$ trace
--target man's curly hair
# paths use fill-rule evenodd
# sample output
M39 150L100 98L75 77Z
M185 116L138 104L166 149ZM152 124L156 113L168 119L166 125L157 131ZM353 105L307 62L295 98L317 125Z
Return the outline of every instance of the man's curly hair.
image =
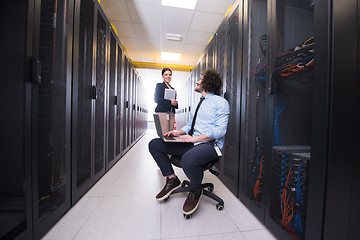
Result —
M220 95L220 93L222 86L222 80L219 73L214 69L208 69L201 75L203 75L203 79L201 83L202 89L207 92L212 93L213 93L216 95Z

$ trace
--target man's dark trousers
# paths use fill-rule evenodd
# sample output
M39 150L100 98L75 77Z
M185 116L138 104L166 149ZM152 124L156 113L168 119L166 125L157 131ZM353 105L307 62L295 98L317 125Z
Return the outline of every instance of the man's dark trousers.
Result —
M168 176L173 174L174 172L172 165L167 155L182 156L182 167L184 172L188 178L190 182L190 188L195 191L200 190L203 177L204 167L205 166L212 161L218 158L217 154L214 148L214 143L213 141L197 144L195 147L193 143L179 143L163 142L159 137L150 141L149 146L149 150L155 160L160 168L162 172L163 176Z

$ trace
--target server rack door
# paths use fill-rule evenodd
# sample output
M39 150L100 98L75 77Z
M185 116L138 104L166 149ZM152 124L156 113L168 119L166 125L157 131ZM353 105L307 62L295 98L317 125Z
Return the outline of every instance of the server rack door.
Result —
M105 16L102 12L99 5L97 3L96 15L95 13L96 21L96 45L95 68L95 80L94 84L96 91L96 98L94 104L94 148L95 151L94 156L94 180L96 181L104 174L105 170L105 117L106 91L105 93L106 85L106 79L107 39L107 34L108 24Z
M126 129L127 133L127 145L129 148L132 142L132 119L133 121L132 114L132 94L133 76L133 71L132 66L130 60L128 63L128 71L129 69L128 76L128 87L127 91L128 97L128 106L127 110L128 118Z
M31 239L32 235L31 178L31 151L30 147L31 117L30 119L31 107L31 69L32 41L27 39L28 34L32 40L33 30L32 31L33 22L33 11L34 5L33 1L19 1L15 2L7 1L0 2L0 26L2 30L2 37L0 38L1 56L7 56L0 59L0 65L1 87L4 99L1 102L1 112L2 118L0 143L2 156L0 171L0 239L14 239L18 238Z
M359 104L359 73L360 68L359 55L360 20L359 1L342 1L334 0L332 7L332 57L331 73L332 71L331 92L329 143L329 155L327 165L327 175L325 195L325 206L323 234L323 239L358 239L358 218L360 213L359 202L360 197L359 190L360 177L359 170L360 170L358 149L359 147L359 118Z
M94 2L91 0L79 0L75 2L74 27L74 47L73 74L72 109L72 202L74 203L92 186L92 168L93 164L92 157L92 102L95 97L92 86L93 70L94 14Z
M269 121L269 129L272 130L267 141L264 171L269 203L265 217L265 223L281 238L289 238L304 239L306 228L309 176L310 172L311 152L313 87L314 45L314 1L296 1L277 0L270 2L271 7L270 44L271 52L268 56L268 63L272 61L267 77Z
M128 91L129 67L128 60L126 56L124 56L124 68L123 93L123 100L124 104L123 111L123 134L122 149L125 153L126 148L127 150L128 142L127 138L128 134L128 130L127 125L129 120L128 119L129 114L128 113L129 104L128 99Z
M111 30L110 35L110 41L109 62L109 66L108 89L108 94L107 129L107 153L106 170L110 169L110 168L115 162L115 152L116 146L115 147L116 140L115 142L116 134L116 105L116 70L117 62L116 64L117 56L116 58L117 41L113 32Z
M131 145L133 143L135 138L134 136L135 118L135 85L136 81L135 76L135 72L133 66L131 66L131 85L129 91L130 89L130 96L131 102L130 107L131 105L130 113L131 117L129 118L131 119L130 126L130 141Z
M35 17L38 18L35 23L35 32L40 34L34 41L34 56L40 60L41 64L41 82L39 78L37 84L33 85L32 106L32 148L33 152L32 167L34 189L33 194L33 213L34 237L39 238L51 227L70 206L70 133L71 79L68 73L68 68L71 68L71 62L69 63L68 49L72 49L71 41L68 42L67 36L72 38L72 22L70 14L73 10L70 1L41 1L37 1Z
M116 141L115 145L116 150L115 154L116 158L120 157L121 156L122 144L123 127L122 126L122 119L123 114L122 113L122 109L124 105L123 100L122 102L123 92L122 88L123 86L123 54L120 45L117 45L117 61L116 82L116 100L117 100L115 108L116 108Z
M265 89L266 79L266 67L267 19L267 2L262 0L244 1L244 15L243 22L244 30L243 39L248 40L243 42L243 51L242 74L243 78L242 91L241 118L241 141L240 162L239 197L245 204L257 217L263 221L265 212L265 205L263 197L264 179L264 138L265 116L265 99L266 93Z
M242 11L242 6L238 5L228 18L225 30L226 43L225 56L226 60L224 66L225 75L223 75L224 81L224 98L229 102L230 108L230 113L228 126L228 130L225 137L222 160L223 164L222 173L222 179L225 184L236 196L238 189L239 167L240 135L240 103L241 69L238 64L241 59L242 39L240 26L239 23L239 17Z
M226 50L227 46L227 42L226 33L227 35L226 26L227 22L225 20L219 28L216 34L216 69L219 73L220 75L223 79L223 93L225 88L226 90L226 74L225 69L227 56L227 52ZM220 161L216 165L216 166L220 172L220 178L223 178L224 166L224 158L222 157Z

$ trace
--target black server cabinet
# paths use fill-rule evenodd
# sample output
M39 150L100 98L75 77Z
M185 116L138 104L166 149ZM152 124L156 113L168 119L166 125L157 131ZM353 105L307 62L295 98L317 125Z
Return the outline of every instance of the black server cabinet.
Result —
M72 107L72 168L72 199L73 203L77 201L105 172L105 165L106 119L107 83L106 79L107 73L107 66L109 26L107 19L98 3L91 0L80 0L75 2L74 41L74 49Z
M0 2L0 24L2 31L2 36L0 39L0 49L2 57L0 61L1 89L4 97L1 103L1 147L0 188L0 239L32 239L32 211L31 192L33 187L31 183L31 92L32 82L31 73L32 43L33 33L34 1L17 1L15 2L5 1Z
M122 153L123 133L123 110L124 106L123 97L124 89L123 91L124 71L124 56L123 51L119 44L117 46L117 68L116 77L117 75L116 82L116 107L115 105L116 113L116 147L116 151L115 153L117 158L121 157Z
M230 105L230 112L228 126L228 130L225 136L224 148L222 149L223 155L221 159L223 165L221 171L221 178L227 187L236 195L238 190L239 166L240 142L239 134L240 132L240 114L241 78L241 68L239 67L241 63L242 35L242 26L240 20L242 17L242 6L240 3L232 12L228 14L227 19L222 28L224 40L223 59L224 62L222 71L224 84L223 85L223 95Z
M117 40L114 32L110 30L110 36L109 40L110 40L109 48L108 81L108 88L107 90L108 94L107 111L107 142L106 147L107 151L106 156L106 171L110 169L116 161L116 119L116 82L117 72L116 74L117 68Z
M128 58L124 55L124 76L123 87L124 85L123 92L123 101L124 105L123 110L123 135L122 150L124 154L128 149L129 143L128 139L129 133L128 125L129 119L129 96L128 92L129 84L129 70L130 72L129 66L129 62Z
M106 67L107 63L107 40L109 25L105 15L97 2L96 1L95 23L94 27L95 37L95 41L96 45L95 50L96 55L94 59L95 60L94 67L95 67L94 74L93 83L94 93L93 111L94 150L94 169L93 167L94 175L94 181L96 182L105 172L105 136L106 130L105 126L106 120L106 101L107 97L106 92L107 85L106 80L107 71Z
M32 190L34 238L38 239L59 219L70 206L71 202L70 167L70 160L71 86L72 14L73 6L71 1L35 1L35 15L33 51L33 56L36 61L37 73L41 76L31 88L31 124L32 134L31 138L32 158L32 174L33 192Z
M239 193L238 195L241 200L257 217L263 221L265 212L264 191L264 165L265 157L264 152L265 122L266 72L267 12L267 1L261 0L251 0L249 1L244 1L243 22L243 48L242 65L241 106L241 115L240 119L241 129L240 134L241 138L240 153Z
M309 177L311 173L312 130L316 126L312 126L312 120L316 112L320 112L322 108L314 109L317 103L313 103L314 83L324 79L314 79L314 54L317 50L314 46L314 9L315 1L293 1L277 0L268 2L267 62L266 83L266 106L267 110L265 150L264 175L266 201L265 224L272 229L277 236L283 239L289 238L302 239L306 238L308 197L309 187ZM322 94L327 95L325 87Z
M321 36L324 44L331 44L328 52L320 52L316 57L322 57L321 65L330 64L330 71L317 74L315 78L329 75L329 87L325 85L329 92L331 98L329 102L328 139L328 161L324 164L311 166L311 175L313 172L313 166L318 171L314 180L312 174L310 178L310 193L317 194L316 189L312 189L312 184L323 184L323 179L327 179L323 191L325 198L325 205L311 206L311 210L316 210L320 207L324 207L323 239L358 239L358 217L360 213L359 202L360 197L359 193L360 175L359 155L357 151L359 147L359 106L360 100L359 96L360 56L359 44L360 40L360 5L358 0L346 1L333 0L331 5L322 1L322 9L332 9L332 18L326 18L324 11L318 14L324 15L321 19L324 27L325 20L331 21L323 31ZM332 38L330 43L326 41L329 34ZM319 95L319 99L323 100L324 96ZM323 88L323 86L319 86L319 90ZM322 146L322 141L318 145ZM321 175L326 177L321 179ZM315 38L317 44L318 38Z
M93 50L94 46L94 20L95 6L93 0L79 0L75 2L74 28L73 73L72 110L72 200L74 204L93 184L92 165L92 105L94 92L92 87L93 71L93 61L94 55Z

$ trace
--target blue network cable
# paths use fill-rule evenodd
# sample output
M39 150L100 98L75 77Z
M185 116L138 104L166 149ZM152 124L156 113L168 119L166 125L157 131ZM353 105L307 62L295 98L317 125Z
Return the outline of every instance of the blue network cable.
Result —
M299 205L301 207L303 203L301 187L303 185L303 181L302 179L303 177L301 173L301 172L305 169L301 166L305 163L303 162L299 165L297 175L296 195L296 201ZM296 232L300 235L302 239L304 238L303 233L304 235L304 232L302 224L301 215L299 211L297 211L295 215L295 221L294 219L295 228Z
M282 112L286 107L286 104L284 100L279 100L277 97L276 100L274 112L274 140L273 145L276 146L283 145L284 143L283 137L281 135L279 127L279 123L278 120Z

